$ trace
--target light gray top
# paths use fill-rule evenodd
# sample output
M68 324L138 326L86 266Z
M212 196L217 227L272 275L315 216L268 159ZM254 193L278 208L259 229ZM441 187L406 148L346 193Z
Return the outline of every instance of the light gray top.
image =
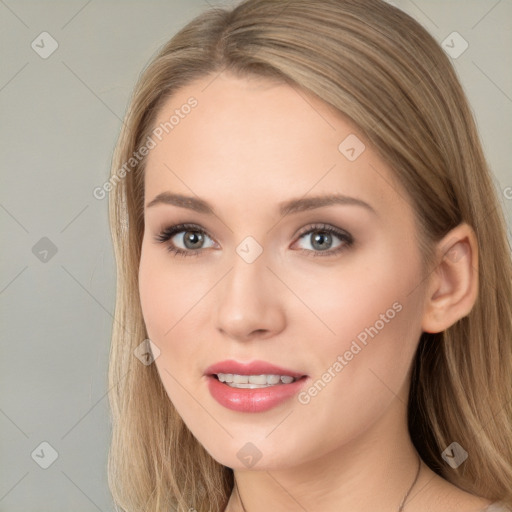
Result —
M483 510L482 512L510 512L512 509L505 504L501 502L494 502Z

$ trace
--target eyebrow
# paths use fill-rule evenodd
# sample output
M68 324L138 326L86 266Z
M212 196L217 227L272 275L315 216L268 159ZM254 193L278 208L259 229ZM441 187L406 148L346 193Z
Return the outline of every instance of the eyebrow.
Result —
M343 205L360 206L377 215L373 207L364 201L356 198L340 194L331 194L327 195L297 198L285 201L278 204L280 214L283 216L293 213L300 212L333 205ZM156 196L153 200L146 204L146 209L159 204L163 204L172 205L192 210L196 212L211 215L216 215L213 207L207 202L200 198L167 192L162 192Z

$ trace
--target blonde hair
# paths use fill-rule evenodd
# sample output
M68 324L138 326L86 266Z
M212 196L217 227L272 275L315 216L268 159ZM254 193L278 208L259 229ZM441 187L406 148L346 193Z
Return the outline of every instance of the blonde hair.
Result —
M227 70L241 77L258 76L289 84L313 94L349 118L370 141L406 191L418 223L418 243L424 255L425 276L433 269L434 244L462 221L473 227L478 241L479 296L470 314L439 334L422 333L413 363L408 411L410 437L425 463L448 481L474 494L512 505L512 394L512 282L512 264L503 215L468 103L448 57L422 26L402 11L378 0L292 0L282 3L269 0L248 0L231 9L213 8L194 19L163 47L144 71L134 91L114 155L111 176L116 178L109 195L110 221L117 265L117 292L109 371L112 439L108 463L109 484L116 505L127 511L224 511L233 487L233 471L214 460L191 434L167 396L154 364L144 366L134 355L134 350L147 336L141 311L137 281L144 224L144 157L119 180L119 172L151 133L156 114L169 96L191 81ZM469 458L455 470L444 463L440 453L454 440L469 452Z

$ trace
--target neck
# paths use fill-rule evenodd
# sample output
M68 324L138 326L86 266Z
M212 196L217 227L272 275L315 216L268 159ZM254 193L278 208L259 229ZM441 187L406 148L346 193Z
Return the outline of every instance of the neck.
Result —
M377 510L388 512L408 511L407 505L421 488L422 475L426 477L427 469L424 463L416 482L419 457L409 437L404 403L396 399L386 415L364 432L336 450L291 466L284 464L259 470L234 470L238 491L234 488L226 512L259 512L266 510L279 510L284 512L302 510L321 510L325 512L346 511L373 512ZM318 448L312 436L312 452L317 452ZM402 411L392 410L395 406ZM404 507L400 509L405 497Z

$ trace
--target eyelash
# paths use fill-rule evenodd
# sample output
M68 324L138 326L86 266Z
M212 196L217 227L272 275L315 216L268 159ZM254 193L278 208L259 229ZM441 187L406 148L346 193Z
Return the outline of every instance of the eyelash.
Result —
M304 252L313 257L324 257L336 255L349 248L353 245L354 241L351 235L331 226L324 224L314 224L301 231L298 235L299 239L308 234L318 231L329 234L333 234L339 238L343 243L334 249L323 251L317 251L306 249L299 249L299 251ZM166 243L175 235L181 232L191 231L206 235L210 238L209 234L197 225L184 223L165 227L155 238L156 243ZM166 249L176 257L182 257L197 256L205 249L188 250L184 250L169 244Z

